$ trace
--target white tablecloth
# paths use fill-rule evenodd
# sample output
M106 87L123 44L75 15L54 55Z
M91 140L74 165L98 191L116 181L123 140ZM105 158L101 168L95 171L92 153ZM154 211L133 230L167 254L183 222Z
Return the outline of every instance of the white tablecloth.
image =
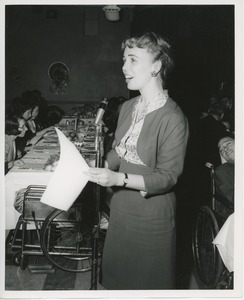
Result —
M20 215L14 208L14 204L16 192L23 188L26 188L30 185L48 185L42 197L41 202L60 209L66 210L70 207L87 183L89 178L84 174L84 170L88 170L88 166L85 160L72 142L68 140L60 130L56 129L57 134L54 136L50 136L43 139L29 151L23 159L25 164L19 167L15 166L5 175L5 200L6 218L5 225L7 230L14 229L18 220ZM50 157L54 155L55 158L58 153L59 161L54 172L44 170L46 163L50 164Z
M26 188L30 185L47 185L53 174L53 172L44 171L44 166L50 156L59 152L59 148L57 136L48 136L39 141L23 158L25 165L21 167L14 166L5 176L5 229L7 230L15 228L17 222L20 215L15 209L13 205L14 205L15 197L17 191L23 188Z
M24 172L17 171L13 171L6 174L5 179L5 229L9 230L10 229L14 229L20 215L15 209L13 205L14 205L15 195L17 191L30 185L47 185L52 175L51 172L40 171Z
M213 241L213 242L217 247L223 261L226 267L229 271L229 272L233 272L234 270L234 213L227 218L227 219L217 235Z

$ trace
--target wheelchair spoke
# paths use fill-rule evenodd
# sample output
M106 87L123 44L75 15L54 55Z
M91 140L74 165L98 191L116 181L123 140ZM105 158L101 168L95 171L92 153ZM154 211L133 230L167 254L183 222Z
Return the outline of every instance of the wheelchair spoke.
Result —
M49 261L55 266L65 271L74 272L86 272L91 270L92 244L92 235L93 230L92 225L88 225L83 223L79 212L78 215L73 206L67 213L60 210L56 210L49 215L43 224L41 232L41 245L43 252ZM99 241L99 249L103 248L103 239L105 238L104 233L101 232L101 238Z

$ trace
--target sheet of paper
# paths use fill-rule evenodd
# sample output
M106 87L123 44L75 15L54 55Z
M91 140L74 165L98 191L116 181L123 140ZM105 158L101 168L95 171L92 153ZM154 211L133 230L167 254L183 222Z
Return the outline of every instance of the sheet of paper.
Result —
M217 235L213 241L213 242L217 247L219 251L221 257L226 267L229 271L229 272L233 272L234 270L234 213L229 216L225 222Z
M69 209L88 182L88 177L82 173L84 171L90 169L86 162L73 143L69 140L66 137L59 129L55 128L59 139L60 147L60 158L57 166L53 174L41 199L41 202L59 209L67 211Z

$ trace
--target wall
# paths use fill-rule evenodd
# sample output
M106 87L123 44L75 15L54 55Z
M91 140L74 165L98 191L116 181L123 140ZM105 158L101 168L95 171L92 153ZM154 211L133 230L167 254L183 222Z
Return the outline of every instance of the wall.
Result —
M75 105L83 101L96 102L100 101L103 96L111 97L116 96L129 96L121 69L122 65L122 55L120 49L121 42L130 32L130 9L123 10L121 22L110 22L106 20L101 6L69 5L53 6L33 5L6 5L6 105L10 103L14 97L28 89L38 89L50 104L59 104L64 107ZM54 94L49 91L51 81L48 75L48 70L51 63L60 61L64 62L70 70L70 82L67 87L66 93L60 94Z
M159 33L170 40L175 52L175 70L170 89L172 97L179 102L184 109L195 116L195 110L201 112L210 95L220 82L228 82L234 98L234 5L138 5L122 7L122 19L118 22L110 22L105 19L101 6L73 5L56 6L28 5L12 5L7 7L6 20L6 99L8 103L17 95L27 89L40 89L47 100L52 103L60 103L67 106L74 105L83 101L99 101L104 96L112 97L119 96L129 97L129 92L126 87L121 70L122 62L122 56L120 50L121 42L126 35L152 30ZM57 95L50 93L49 88L51 82L48 76L48 68L54 61L64 61L70 69L70 81L66 94Z
M234 22L235 18L234 5L143 5L135 7L133 21L131 25L132 34L136 34L145 31L156 31L171 42L174 53L175 61L174 73L170 85L170 91L172 96L184 109L187 114L192 114L195 119L195 113L201 113L208 103L210 95L215 91L221 82L226 82L231 95L234 101L235 67L234 47L235 33Z

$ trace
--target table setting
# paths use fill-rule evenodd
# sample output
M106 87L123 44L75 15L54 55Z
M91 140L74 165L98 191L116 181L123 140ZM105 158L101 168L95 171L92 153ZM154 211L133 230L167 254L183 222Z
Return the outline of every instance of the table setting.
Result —
M56 181L61 182L63 179L64 174L68 175L64 183L64 185L71 176L81 177L81 172L79 169L79 163L83 168L89 160L94 159L96 155L95 144L95 139L96 129L91 125L81 126L75 130L72 129L76 138L71 139L67 138L67 131L61 131L58 124L54 130L44 135L36 144L31 147L22 159L24 164L20 166L14 166L5 176L5 202L6 216L5 223L6 229L12 229L16 226L20 213L14 209L14 203L16 194L19 190L27 187L30 185L44 185L48 186L55 173ZM68 148L61 161L60 156L60 137L63 142L63 149ZM80 179L78 186L79 187L86 184L87 180L80 184ZM73 190L76 191L76 195L79 192L74 184ZM58 172L56 172L56 168L60 164ZM73 165L72 170L70 170L70 165ZM77 175L75 175L75 169L77 169ZM79 132L83 136L79 136ZM62 183L58 185L61 187Z

